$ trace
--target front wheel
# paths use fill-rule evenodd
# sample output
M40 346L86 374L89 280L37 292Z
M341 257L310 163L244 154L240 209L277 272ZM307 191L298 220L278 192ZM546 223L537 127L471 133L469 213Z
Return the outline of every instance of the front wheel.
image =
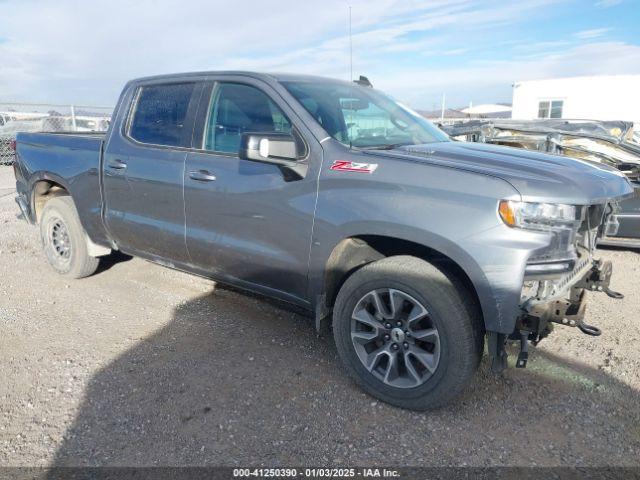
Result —
M84 230L80 222L73 200L68 195L50 199L44 206L40 223L40 231L44 253L50 265L60 274L72 278L82 278L93 274L98 267L99 259L88 254Z
M387 403L406 408L421 410L438 407L448 402L469 384L478 366L482 352L482 333L478 311L469 300L469 293L459 286L458 282L434 266L416 257L397 256L387 258L368 264L349 277L339 292L334 309L333 330L338 352L349 373L364 390Z

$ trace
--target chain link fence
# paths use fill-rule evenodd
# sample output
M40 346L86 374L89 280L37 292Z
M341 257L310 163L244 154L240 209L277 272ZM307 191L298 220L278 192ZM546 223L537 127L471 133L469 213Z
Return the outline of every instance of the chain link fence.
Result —
M12 163L14 159L13 143L18 132L103 132L108 129L113 107L49 104L13 103L0 103L0 164L8 165Z

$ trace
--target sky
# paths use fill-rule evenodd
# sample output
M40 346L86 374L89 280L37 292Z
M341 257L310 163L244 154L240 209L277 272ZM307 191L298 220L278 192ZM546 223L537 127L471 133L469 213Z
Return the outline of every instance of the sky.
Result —
M110 106L116 104L121 87L131 78L173 72L233 69L272 72L308 73L345 79L350 78L349 9L351 5L353 76L366 75L375 86L417 109L430 110L439 108L444 93L447 107L463 107L473 103L511 102L514 81L586 75L640 73L640 0L446 0L231 0L48 0L0 0L0 101L63 103Z

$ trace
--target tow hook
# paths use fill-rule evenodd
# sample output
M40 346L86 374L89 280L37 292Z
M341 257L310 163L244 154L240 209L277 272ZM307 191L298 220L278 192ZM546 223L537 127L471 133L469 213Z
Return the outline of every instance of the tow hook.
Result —
M608 287L607 287L603 289L604 293L605 293L610 297L616 299L622 299L624 298L624 294L612 290Z
M582 332L588 335L595 336L601 335L602 331L597 327L585 323L583 319L586 305L585 290L574 288L570 299L557 300L552 305L551 311L549 312L548 321L571 327L576 327Z
M579 329L579 330L588 335L593 336L600 336L602 332L600 328L584 323L586 322L580 321L576 324Z
M606 293L610 297L616 299L623 299L624 295L611 289L609 285L612 272L612 265L610 261L595 260L591 269L572 289L571 299L568 301L557 301L554 314L551 315L550 321L559 323L565 325L578 327L580 331L588 335L595 336L599 336L603 333L599 328L588 324L583 321L584 313L584 291L587 290Z
M595 260L591 269L573 288L581 288L592 291L603 292L607 294L610 298L620 299L624 298L624 295L611 289L609 285L612 273L612 265L611 261Z

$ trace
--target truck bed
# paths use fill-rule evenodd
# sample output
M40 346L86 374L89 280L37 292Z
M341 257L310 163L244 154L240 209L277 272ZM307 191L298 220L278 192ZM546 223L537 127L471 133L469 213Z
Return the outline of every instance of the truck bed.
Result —
M93 132L82 133L52 132L50 133L17 133L17 159L16 182L17 192L29 211L30 221L35 221L33 200L28 193L32 191L33 185L27 185L27 177L32 183L43 181L60 185L69 191L76 201L78 213L92 240L102 240L103 229L101 220L100 167L102 147L105 133Z
M37 169L46 166L48 170L62 173L67 172L72 168L79 168L91 166L99 167L100 153L104 137L104 133L50 132L36 133L18 133L16 139L20 149L19 154L25 166ZM63 174L65 178L69 177Z

